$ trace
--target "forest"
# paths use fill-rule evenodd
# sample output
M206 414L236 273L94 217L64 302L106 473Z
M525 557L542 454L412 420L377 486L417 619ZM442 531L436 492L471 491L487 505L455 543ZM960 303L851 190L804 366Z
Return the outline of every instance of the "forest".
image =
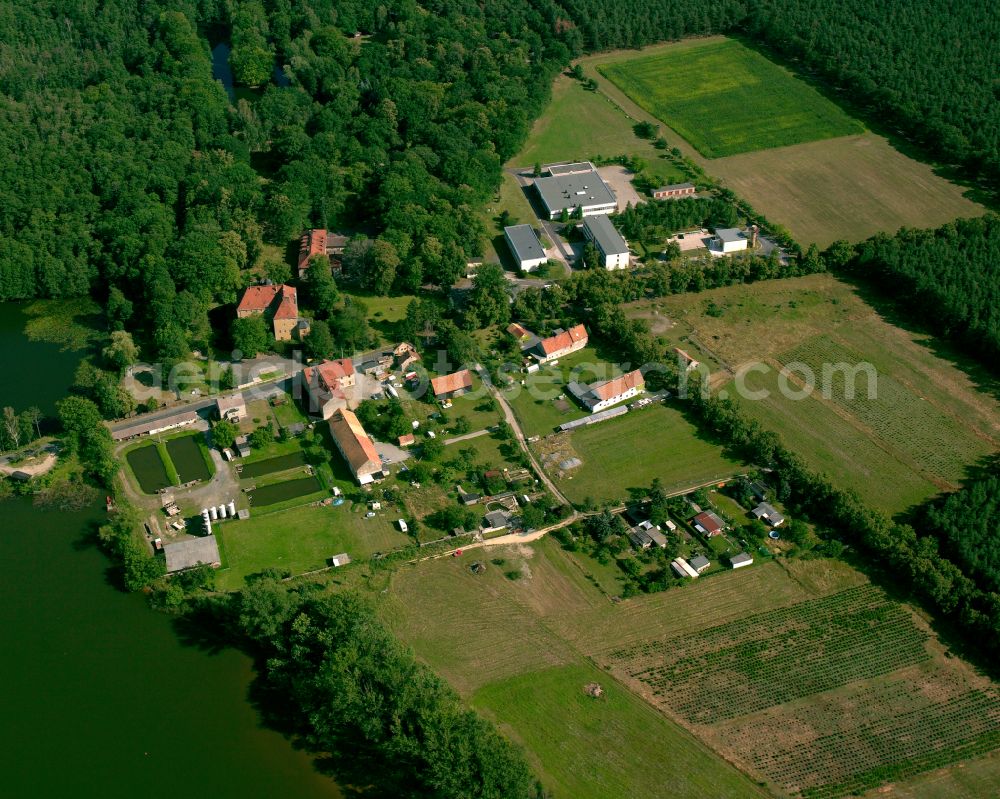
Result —
M995 464L987 473L969 480L961 490L929 503L920 510L920 520L915 522L923 534L932 536L940 542L942 551L993 591L1000 592L1000 543L995 532L1000 526L1000 471Z
M241 593L216 600L215 613L226 619L226 626L259 661L259 675L253 691L271 725L295 734L308 751L327 754L321 762L333 768L340 784L372 787L365 795L444 799L538 799L543 795L521 752L475 712L465 708L457 695L425 666L384 626L366 600L351 592L328 594L315 585L290 589L277 574L264 573L251 580Z
M989 214L981 218L959 220L935 230L901 230L896 235L878 234L852 249L844 243L836 243L824 254L831 268L872 283L892 297L907 314L943 338L952 340L993 369L1000 360L1000 216Z
M0 61L0 299L94 295L106 308L110 329L132 330L145 358L175 361L211 342L210 309L235 302L238 291L256 277L289 278L290 244L310 224L347 231L370 241L362 262L374 266L371 290L411 291L424 284L447 286L481 250L485 233L478 211L496 190L502 163L517 151L547 99L552 76L582 52L718 32L746 33L873 106L939 159L962 163L986 183L997 167L998 105L986 75L999 74L996 7L981 0L945 9L941 0L894 4L894 14L865 0L845 0L821 7L795 0L639 0L625 5L586 0L536 0L370 3L323 0L113 0L0 5L0 42L17 42ZM213 75L210 47L228 41L236 88L231 97Z

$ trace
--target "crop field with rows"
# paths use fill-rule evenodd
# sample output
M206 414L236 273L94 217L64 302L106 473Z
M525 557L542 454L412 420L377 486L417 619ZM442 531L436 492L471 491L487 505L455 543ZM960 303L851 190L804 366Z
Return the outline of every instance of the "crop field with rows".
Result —
M940 655L931 636L904 607L869 583L693 632L640 642L600 654L596 660L685 724L738 765L789 794L816 799L831 799L983 754L1000 746L1000 695L988 681Z
M869 788L888 780L898 780L988 752L1000 745L1000 701L994 688L965 681L957 671L941 669L935 664L927 664L829 696L823 705L806 704L748 716L728 724L720 731L740 758L790 792L817 799L830 799ZM769 741L768 747L759 746L762 736Z
M871 381L865 370L850 371L856 365L866 362L866 357L824 335L818 335L780 355L779 360L786 366L795 363L806 364L819 379L823 397L854 417L859 423L930 475L950 482L963 478L965 466L991 451L989 444L973 436L960 421L941 410L882 370L871 367L877 378ZM823 384L824 367L830 380Z
M609 661L648 687L654 696L691 723L710 724L751 713L857 680L875 677L929 658L925 645L928 635L914 625L906 611L876 587L867 585L712 627L698 634L645 643L608 653Z

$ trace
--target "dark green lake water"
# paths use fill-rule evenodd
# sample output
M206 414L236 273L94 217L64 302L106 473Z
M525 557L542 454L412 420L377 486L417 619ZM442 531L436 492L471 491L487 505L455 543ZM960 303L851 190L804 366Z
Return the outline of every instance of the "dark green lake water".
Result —
M0 503L0 632L0 796L21 799L77 797L172 799L180 797L232 799L316 799L340 796L333 784L313 769L310 758L276 733L260 728L256 712L246 700L251 673L250 660L232 649L213 655L181 642L168 617L150 610L142 596L122 594L104 579L108 562L99 551L84 544L87 528L104 515L103 507L79 513L39 510L25 497ZM0 303L0 404L23 408L33 404L50 413L71 382L78 354L62 353L52 345L28 342L21 334L24 318L17 306Z

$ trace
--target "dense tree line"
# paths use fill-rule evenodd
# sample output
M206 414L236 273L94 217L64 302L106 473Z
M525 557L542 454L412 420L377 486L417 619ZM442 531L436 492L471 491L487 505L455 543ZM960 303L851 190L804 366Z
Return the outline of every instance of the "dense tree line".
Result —
M996 535L1000 525L1000 471L995 464L991 473L972 479L959 491L940 499L929 502L914 514L914 524L922 534L934 536L941 544L942 551L992 591L1000 592L1000 538Z
M997 101L995 76L1000 74L1000 6L988 0L831 0L819 4L808 0L749 0L746 32L844 92L882 124L900 131L942 162L959 164L994 191L1000 189L1000 105Z
M264 574L250 581L241 593L223 601L235 627L258 657L263 694L279 696L284 721L292 717L296 732L310 751L334 754L345 769L355 762L360 773L341 775L352 784L375 784L379 795L444 799L532 799L542 794L521 752L476 713L464 707L457 695L395 638L365 601L354 593L322 594L310 587L293 589L273 575Z
M994 368L1000 360L1000 216L989 214L980 218L959 220L935 230L901 230L896 235L879 234L858 245L854 251L842 242L834 245L824 254L831 268L871 281L898 301L908 313L942 337L953 340Z

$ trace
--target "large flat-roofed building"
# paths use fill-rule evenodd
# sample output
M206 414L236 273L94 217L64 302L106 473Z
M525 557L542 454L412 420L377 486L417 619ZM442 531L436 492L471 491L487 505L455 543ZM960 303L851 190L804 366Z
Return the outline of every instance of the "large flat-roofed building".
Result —
M371 439L367 434L357 417L351 410L339 409L330 418L328 423L334 442L359 484L366 485L381 476L382 468L381 459Z
M505 238L510 249L515 262L520 270L527 272L532 270L548 261L545 253L533 228L528 223L505 227L504 232Z
M628 245L626 241L614 226L607 215L590 216L584 221L583 230L585 235L594 245L601 257L601 265L606 269L611 270L625 268L629 266L630 255Z
M549 219L556 219L565 211L570 214L580 207L583 216L612 213L617 210L617 200L614 193L601 177L591 162L579 162L574 164L551 165L544 168L548 175L534 179L534 186Z
M208 565L216 569L221 565L221 561L217 543L214 534L199 538L191 538L164 545L167 573L174 573L202 565Z

